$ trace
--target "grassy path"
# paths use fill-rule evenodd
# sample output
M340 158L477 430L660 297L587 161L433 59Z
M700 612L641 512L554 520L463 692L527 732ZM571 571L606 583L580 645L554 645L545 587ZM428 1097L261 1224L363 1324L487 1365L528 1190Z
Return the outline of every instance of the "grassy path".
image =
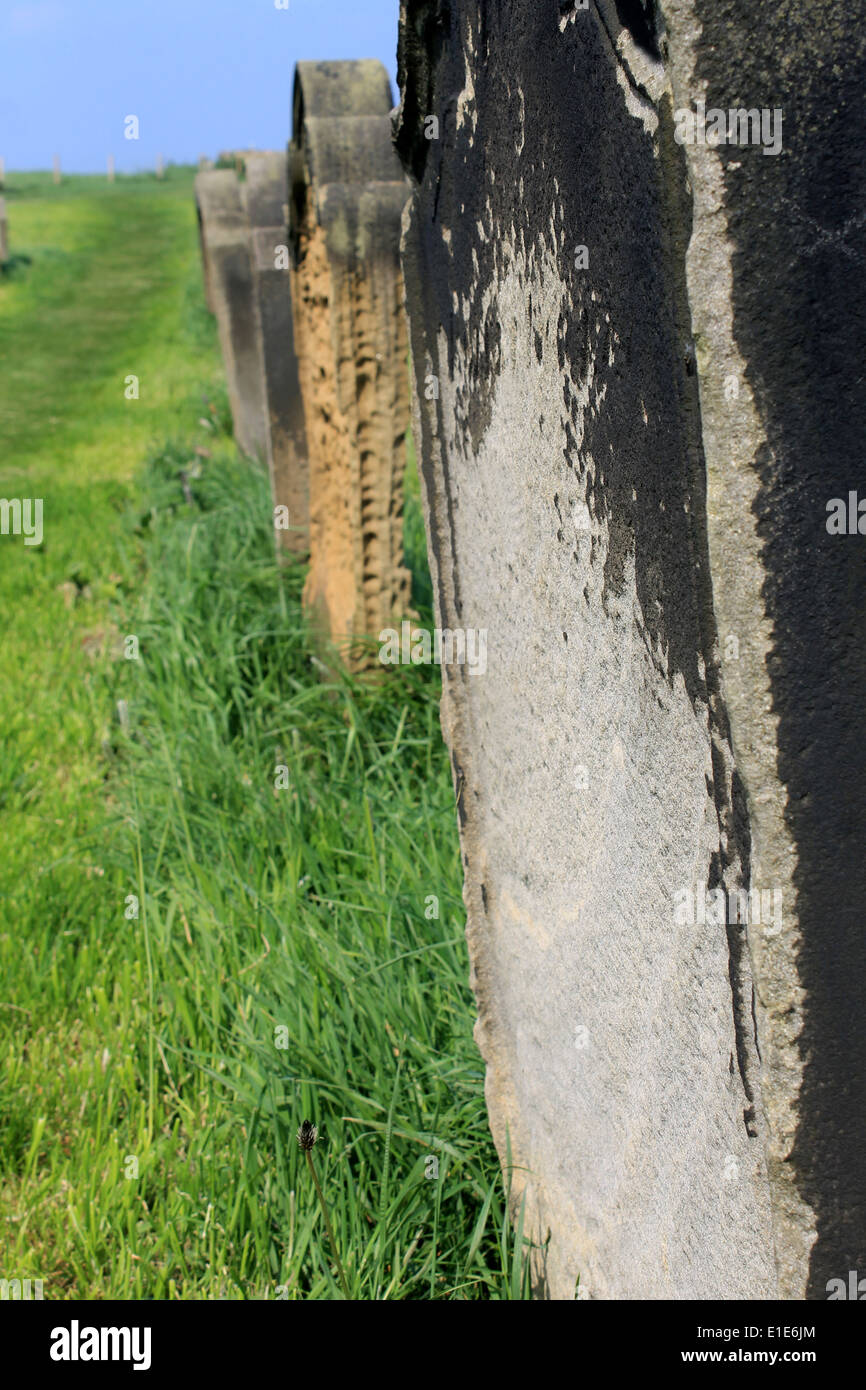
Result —
M528 1289L522 1243L513 1233L484 1110L482 1065L474 1046L452 790L438 726L438 672L402 667L376 688L346 679L325 687L313 667L300 605L301 570L274 566L265 478L235 453L227 429L213 327L203 309L189 174L167 181L73 181L58 190L35 176L9 195L12 248L32 260L0 285L0 496L44 498L44 544L0 536L0 816L0 1067L0 1278L42 1278L47 1298L339 1298L318 1207L293 1135L304 1117L322 1128L317 1160L352 1295L363 1298L525 1298ZM416 502L407 509L407 548L423 581L422 528ZM119 638L136 635L139 660L118 656ZM140 378L140 399L123 399L127 375ZM119 699L129 712L123 728L113 716ZM193 467L192 500L179 478Z
M105 735L103 710L93 705L93 679L107 625L107 601L115 592L118 511L151 437L178 427L198 383L219 373L211 326L197 305L197 258L192 234L191 178L160 185L129 180L110 187L85 179L73 181L65 197L47 181L21 179L23 190L7 189L12 253L30 255L31 266L0 286L0 496L43 498L44 543L25 547L22 537L0 536L0 622L2 629L0 692L4 842L0 882L9 925L28 912L27 897L46 864L47 847L80 838L93 807L95 756ZM125 400L124 379L130 372L140 376L140 400Z
M74 1266L57 1243L61 1222L42 1224L40 1204L61 1216L62 1195L39 1182L40 1162L73 1163L75 1144L88 1115L85 1099L117 1018L95 1018L94 993L112 956L107 901L114 892L101 859L105 821L103 744L110 737L113 615L124 539L120 514L151 438L181 425L198 384L220 376L212 327L200 306L190 172L169 182L72 180L55 190L47 176L16 176L6 190L12 256L30 258L0 281L0 496L43 498L44 543L25 547L22 537L0 536L0 814L4 833L0 853L0 1029L5 1040L0 1122L4 1219L0 1239L4 1270L15 1250L14 1266L61 1289L75 1286ZM126 400L124 380L132 372L140 377L140 399Z

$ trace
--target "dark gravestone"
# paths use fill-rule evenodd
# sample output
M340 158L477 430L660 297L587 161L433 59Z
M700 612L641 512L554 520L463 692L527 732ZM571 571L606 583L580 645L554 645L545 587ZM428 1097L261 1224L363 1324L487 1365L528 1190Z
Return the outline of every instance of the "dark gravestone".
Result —
M517 1199L525 1195L540 1284L549 1295L627 1298L827 1297L830 1281L866 1271L866 758L860 727L866 691L866 541L856 526L863 455L864 278L866 49L858 14L799 0L776 15L742 1L674 0L638 4L403 0L398 148L415 186L404 241L419 454L439 625L488 631L486 674L444 668L442 717L455 771L472 963L491 1124L503 1161L510 1144ZM698 133L706 108L722 110L735 135L715 146ZM845 505L846 535L826 529Z
M249 455L264 458L267 450L267 426L259 324L254 292L248 221L237 177L233 171L214 170L199 173L194 182L203 255L205 280L209 304L216 317L236 438L239 447Z
M309 547L309 473L304 415L295 348L288 252L288 187L286 154L267 152L246 155L246 206L250 227L250 243L257 311L261 332L262 365L267 413L267 454L277 529L277 541L292 552L305 553Z

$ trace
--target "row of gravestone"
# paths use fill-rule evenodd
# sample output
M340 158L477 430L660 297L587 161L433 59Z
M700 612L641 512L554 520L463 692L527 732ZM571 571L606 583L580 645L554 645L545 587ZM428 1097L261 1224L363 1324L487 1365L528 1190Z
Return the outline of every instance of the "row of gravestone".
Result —
M289 154L246 153L243 181L233 169L199 172L195 184L207 302L217 321L237 442L245 452L268 459L278 544L310 561L304 597L318 631L353 665L367 660L355 641L385 628L408 608L410 577L402 562L402 496L409 409L408 350L399 261L400 219L408 190L391 140L391 85L380 62L299 63L295 75L292 142Z
M857 1297L866 1274L866 690L866 526L857 492L864 454L866 127L866 38L853 10L795 0L778 15L742 0L566 3L562 0L401 0L400 103L390 144L387 79L377 64L299 66L288 172L278 158L268 199L220 174L233 228L220 249L199 184L211 302L228 324L234 285L236 328L222 332L239 440L269 453L276 502L285 502L311 563L306 597L334 638L376 632L407 604L399 538L406 351L398 269L399 216L418 459L439 628L485 635L485 667L443 661L442 724L452 761L465 881L467 927L491 1126L532 1240L539 1288L555 1298L588 1297ZM252 363L270 290L274 345ZM289 245L292 270L272 279L272 244Z

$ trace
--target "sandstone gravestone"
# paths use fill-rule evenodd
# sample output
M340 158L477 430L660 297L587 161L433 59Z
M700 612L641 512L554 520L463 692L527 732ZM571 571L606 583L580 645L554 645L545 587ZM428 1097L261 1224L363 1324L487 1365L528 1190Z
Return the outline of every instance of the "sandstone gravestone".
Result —
M443 671L442 721L455 769L470 945L491 1124L503 1160L510 1137L517 1195L525 1196L540 1286L549 1296L606 1298L825 1297L854 1270L866 1275L866 749L860 728L866 693L866 537L858 534L863 465L864 260L866 45L856 14L799 0L776 15L738 0L593 3L402 0L398 147L414 186L404 236L417 435L439 624L488 631L486 675L455 664Z
M264 458L267 451L267 424L259 324L254 294L248 220L236 174L227 170L210 170L196 175L195 184L207 301L216 317L236 438L239 447L247 454Z
M250 153L246 157L246 208L249 221L254 291L259 324L267 422L266 449L279 543L291 552L304 553L309 547L309 477L304 416L295 351L288 254L288 187L286 153Z
M304 596L319 628L355 664L369 660L352 648L353 638L377 634L408 610L410 580L402 561L402 493L408 413L407 346L399 262L400 223L408 189L390 139L391 92L386 72L379 62L299 63L295 75L290 163L290 224L293 256L292 297L310 469L310 569Z

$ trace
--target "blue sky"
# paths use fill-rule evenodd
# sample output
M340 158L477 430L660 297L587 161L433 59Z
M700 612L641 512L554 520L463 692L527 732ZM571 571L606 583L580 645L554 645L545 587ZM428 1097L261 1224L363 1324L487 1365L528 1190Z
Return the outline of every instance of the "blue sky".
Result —
M396 53L399 0L288 0L288 10L276 9L275 0L0 0L0 152L8 170L49 168L56 152L67 172L97 172L105 169L107 155L114 154L118 172L153 167L158 155L184 163L231 148L282 148L290 135L291 79L297 59L376 57L384 62L396 92ZM139 140L124 139L124 120L130 115L139 117Z

